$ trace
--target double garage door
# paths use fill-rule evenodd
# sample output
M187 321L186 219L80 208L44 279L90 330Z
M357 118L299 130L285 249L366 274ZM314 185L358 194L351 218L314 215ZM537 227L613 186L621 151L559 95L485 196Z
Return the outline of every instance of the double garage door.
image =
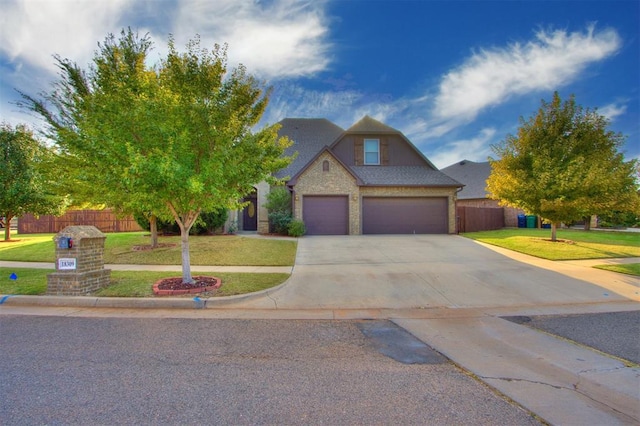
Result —
M413 234L448 233L448 199L444 197L431 198L423 197L363 197L362 202L362 234ZM349 233L349 212L348 208L349 200L347 196L303 196L303 218L309 235L345 235Z

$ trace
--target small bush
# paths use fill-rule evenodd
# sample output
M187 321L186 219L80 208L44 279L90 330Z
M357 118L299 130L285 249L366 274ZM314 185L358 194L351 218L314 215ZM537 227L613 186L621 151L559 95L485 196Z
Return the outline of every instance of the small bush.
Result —
M285 187L272 188L271 192L267 195L267 201L264 205L268 211L268 215L270 232L287 235L288 231L288 226L292 219L291 210L291 193Z
M196 222L192 227L190 231L191 235L213 234L224 225L227 219L228 213L226 209L221 209L211 212L205 212L201 213ZM159 234L172 235L180 234L180 228L174 220L165 221L158 219L157 222L157 229ZM149 221L146 215L141 213L134 214L134 218L141 228L147 231L150 231L150 226Z
M191 234L197 235L208 234L214 234L218 230L222 228L226 222L228 215L227 209L221 209L211 212L205 212L201 213L198 219L191 229Z
M158 233L163 234L180 234L180 229L176 222L172 220L168 221L157 219L157 227ZM147 215L141 213L137 213L132 215L140 227L146 231L150 231L150 224Z
M300 220L296 219L294 219L289 223L288 230L288 234L293 237L299 237L303 236L306 232L306 228L304 222Z
M287 235L289 226L292 220L291 214L284 212L271 212L267 215L271 226L272 232L283 235Z

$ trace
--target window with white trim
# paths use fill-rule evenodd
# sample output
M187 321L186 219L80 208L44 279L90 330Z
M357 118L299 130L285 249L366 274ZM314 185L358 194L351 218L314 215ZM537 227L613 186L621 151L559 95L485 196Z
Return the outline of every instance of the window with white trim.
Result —
M364 165L380 165L380 146L379 139L364 139Z

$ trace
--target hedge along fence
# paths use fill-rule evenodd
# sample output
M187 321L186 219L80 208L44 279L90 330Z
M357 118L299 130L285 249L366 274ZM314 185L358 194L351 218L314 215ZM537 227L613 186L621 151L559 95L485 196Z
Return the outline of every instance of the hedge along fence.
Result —
M66 227L72 225L90 225L94 226L103 232L122 232L143 231L133 217L120 218L110 209L104 210L72 210L68 211L63 215L58 217L49 215L44 215L37 217L30 214L26 214L20 217L18 221L18 234L57 233Z

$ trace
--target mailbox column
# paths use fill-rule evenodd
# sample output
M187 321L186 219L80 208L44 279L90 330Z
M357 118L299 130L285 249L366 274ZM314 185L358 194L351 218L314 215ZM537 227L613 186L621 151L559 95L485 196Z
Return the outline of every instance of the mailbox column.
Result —
M55 266L57 272L47 275L47 295L87 295L110 284L110 270L104 270L104 243L106 236L93 226L69 226L60 231L54 238L56 258Z

